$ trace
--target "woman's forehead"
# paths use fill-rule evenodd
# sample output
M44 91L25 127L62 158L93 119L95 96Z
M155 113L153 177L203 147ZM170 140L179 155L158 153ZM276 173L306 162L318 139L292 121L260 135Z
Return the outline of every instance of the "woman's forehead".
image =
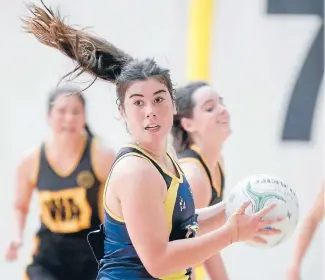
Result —
M197 104L202 104L208 101L209 100L217 100L219 99L219 95L212 87L208 86L203 86L195 91L193 95L193 101Z
M126 97L131 97L131 96L136 94L137 95L147 96L151 96L158 92L159 91L164 92L162 91L168 92L166 85L165 85L156 79L152 78L149 78L151 79L141 81L137 81L131 84L126 93Z
M83 105L83 103L80 97L76 95L78 94L76 93L72 94L72 93L63 93L59 95L52 101L52 106L67 106L72 105L76 106Z

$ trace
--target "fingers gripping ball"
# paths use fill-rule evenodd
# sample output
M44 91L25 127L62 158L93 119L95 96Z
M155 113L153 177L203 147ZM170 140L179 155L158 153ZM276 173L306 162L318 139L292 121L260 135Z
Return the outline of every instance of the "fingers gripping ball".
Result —
M267 214L262 218L268 219L283 218L283 220L272 225L272 228L280 230L282 234L272 235L267 235L267 230L263 236L263 237L268 243L266 244L257 243L253 241L247 243L254 246L272 247L276 246L291 236L297 224L299 215L299 208L297 196L291 188L279 178L266 174L257 174L246 178L240 181L233 189L226 200L226 216L228 218L239 209L238 208L245 202L249 200L250 204L245 210L245 214L250 216L260 211L271 204L276 204L276 206ZM271 227L269 226L264 229L270 229Z

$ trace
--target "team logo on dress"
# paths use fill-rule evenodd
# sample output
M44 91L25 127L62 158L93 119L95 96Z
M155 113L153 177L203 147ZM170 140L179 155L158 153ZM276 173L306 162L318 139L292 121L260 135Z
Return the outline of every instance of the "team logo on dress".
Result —
M179 201L180 209L181 212L186 209L186 203L182 197L180 197L180 203Z
M86 188L90 188L94 185L95 181L94 175L89 171L88 170L84 170L80 172L79 172L77 176L77 181L78 185L83 187Z

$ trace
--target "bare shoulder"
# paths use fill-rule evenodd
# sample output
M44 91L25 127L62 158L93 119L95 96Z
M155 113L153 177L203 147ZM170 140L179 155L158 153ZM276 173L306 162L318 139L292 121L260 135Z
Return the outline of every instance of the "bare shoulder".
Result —
M207 180L207 176L206 176L204 171L200 163L195 161L182 161L181 160L180 165L186 177L189 181L198 183L200 184L208 182Z
M208 178L205 174L205 172L202 167L200 163L195 161L187 161L189 162L183 161L185 162L181 162L181 167L190 186L193 193L196 208L202 208L208 206L211 196L211 192L210 183Z
M118 197L125 195L129 196L133 194L137 197L139 193L143 196L149 196L153 194L153 192L160 195L164 193L163 188L165 184L163 178L158 171L150 161L150 160L144 157L129 155L118 160L115 165L110 176L110 184L112 184ZM114 187L118 185L118 189Z
M97 137L96 136L93 140L93 146L94 152L99 158L106 159L108 158L109 159L115 158L115 153L114 149L108 146L101 138Z
M115 151L101 140L99 137L94 137L92 141L92 157L93 167L97 177L98 177L100 181L104 182L106 179L110 171L110 169L115 159Z
M31 182L35 183L37 175L38 175L40 160L41 145L34 147L25 152L25 153L22 157L17 166L17 172L19 177L22 177Z

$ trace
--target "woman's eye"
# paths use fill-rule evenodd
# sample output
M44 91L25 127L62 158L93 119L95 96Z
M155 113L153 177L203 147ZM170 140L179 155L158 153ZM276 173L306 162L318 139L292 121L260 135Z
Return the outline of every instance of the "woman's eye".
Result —
M133 103L137 106L142 106L144 104L143 101L139 100L138 100Z
M164 99L161 97L159 97L155 99L156 104L157 103L161 103Z

